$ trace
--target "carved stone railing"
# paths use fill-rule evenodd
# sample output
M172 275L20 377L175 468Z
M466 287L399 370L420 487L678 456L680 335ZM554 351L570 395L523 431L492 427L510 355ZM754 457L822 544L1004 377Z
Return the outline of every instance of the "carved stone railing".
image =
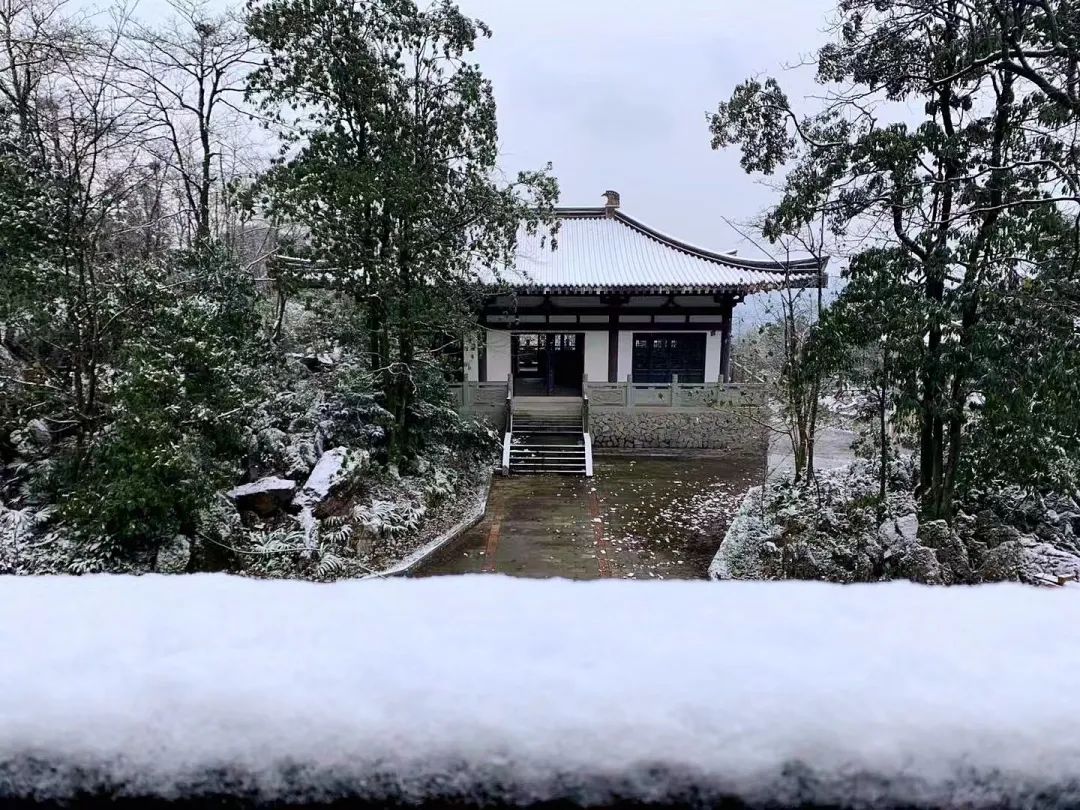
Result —
M583 394L587 397L591 409L596 410L611 408L634 409L711 409L724 406L747 405L760 405L764 398L764 387L756 384L718 383L681 383L676 380L670 383L598 382L584 381Z
M512 397L511 383L507 381L496 382L469 382L450 385L451 401L459 410L470 411L477 408L482 409L496 408L500 410L504 408L507 400Z
M512 380L493 382L469 382L450 385L451 404L463 415L485 419L498 429L504 430L510 426L510 411L513 395Z

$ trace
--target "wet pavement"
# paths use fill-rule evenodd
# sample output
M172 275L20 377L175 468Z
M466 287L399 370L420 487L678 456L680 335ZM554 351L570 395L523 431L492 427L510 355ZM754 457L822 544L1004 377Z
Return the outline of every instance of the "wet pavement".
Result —
M423 576L488 572L527 577L674 579L702 579L746 490L761 478L761 466L714 456L688 458L597 457L594 478L549 475L494 477L485 518L413 574Z

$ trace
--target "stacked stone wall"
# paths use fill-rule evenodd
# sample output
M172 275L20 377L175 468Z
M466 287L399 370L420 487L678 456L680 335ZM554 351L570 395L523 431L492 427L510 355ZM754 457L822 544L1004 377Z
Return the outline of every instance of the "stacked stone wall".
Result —
M701 449L719 450L732 455L753 458L764 458L767 453L768 440L761 407L740 405L713 409L611 408L594 408L590 410L590 431L594 447L598 449L609 448L627 449L640 448Z

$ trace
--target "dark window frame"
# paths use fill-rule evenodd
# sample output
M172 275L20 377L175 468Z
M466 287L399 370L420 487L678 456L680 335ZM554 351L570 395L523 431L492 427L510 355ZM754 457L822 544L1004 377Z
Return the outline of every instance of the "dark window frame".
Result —
M655 384L670 383L673 375L677 374L681 383L704 383L707 349L707 334L703 332L633 332L632 337L631 364L632 378L635 383L651 383Z

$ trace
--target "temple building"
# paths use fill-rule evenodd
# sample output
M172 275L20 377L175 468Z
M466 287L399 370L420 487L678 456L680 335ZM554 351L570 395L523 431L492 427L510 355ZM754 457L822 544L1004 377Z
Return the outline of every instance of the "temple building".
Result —
M504 381L510 375L519 396L581 396L583 380L644 383L710 383L731 381L731 337L733 310L748 294L794 286L805 287L823 283L825 261L803 259L784 264L719 253L692 246L661 233L621 212L618 193L606 192L607 204L597 208L560 208L556 251L539 236L522 235L516 265L487 280L505 290L489 298L480 317L487 338L467 358L467 380Z
M759 393L730 384L733 309L749 294L786 288L824 286L826 259L809 258L780 263L705 250L672 238L623 213L618 193L609 191L602 207L560 209L556 251L540 236L521 236L515 265L482 277L492 290L481 311L482 339L465 353L461 408L494 417L505 432L504 470L526 472L591 472L591 445L611 447L677 447L761 451L761 437L731 416L761 405Z

